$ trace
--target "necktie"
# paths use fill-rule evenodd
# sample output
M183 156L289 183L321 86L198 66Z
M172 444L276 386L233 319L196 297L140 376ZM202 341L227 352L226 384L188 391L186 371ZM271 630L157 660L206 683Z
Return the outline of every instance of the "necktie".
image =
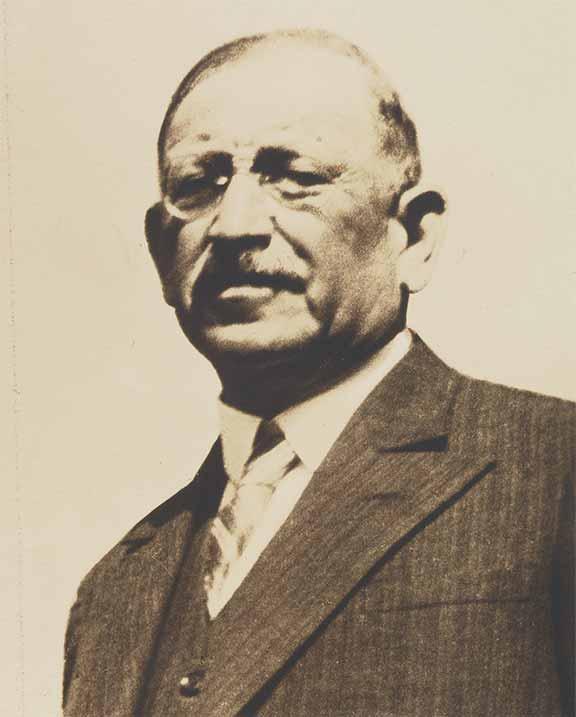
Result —
M204 577L210 614L214 614L219 594L232 566L241 556L279 482L299 461L297 457L285 439L281 429L272 421L262 421L255 436L252 452L238 481L230 480L226 487L218 513L213 521L210 532L208 550L208 567Z

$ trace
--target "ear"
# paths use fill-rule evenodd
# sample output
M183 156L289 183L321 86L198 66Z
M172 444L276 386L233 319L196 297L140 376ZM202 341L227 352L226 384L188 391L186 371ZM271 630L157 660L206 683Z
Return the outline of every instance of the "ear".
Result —
M445 201L440 192L435 189L420 184L403 193L400 199L397 217L405 232L405 243L399 257L398 269L400 282L412 293L416 293L426 286L430 278L445 232L443 213L446 207Z

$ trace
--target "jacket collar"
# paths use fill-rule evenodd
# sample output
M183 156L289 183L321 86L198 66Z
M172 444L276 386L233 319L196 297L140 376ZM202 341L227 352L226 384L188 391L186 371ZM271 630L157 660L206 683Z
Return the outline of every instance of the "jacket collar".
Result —
M363 423L373 442L373 446L382 450L415 449L429 441L448 438L454 401L462 377L443 363L427 346L418 335L414 334L412 349L372 393L356 413L350 427L356 431L362 430Z

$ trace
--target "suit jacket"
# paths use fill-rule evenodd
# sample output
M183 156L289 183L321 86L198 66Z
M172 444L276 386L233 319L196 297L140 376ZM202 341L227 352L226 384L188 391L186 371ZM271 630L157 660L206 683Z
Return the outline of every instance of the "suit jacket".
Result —
M576 416L573 404L464 377L447 367L417 337L413 348L362 404L308 485L296 507L226 607L210 627L209 653L199 657L198 602L191 596L166 636L166 618L183 566L198 549L200 532L216 509L224 480L218 443L192 483L138 524L84 579L71 614L66 643L65 710L66 717L117 717L146 714L144 695L159 649L174 646L173 674L163 675L164 702L159 717L194 715L200 717L241 715L431 717L552 717L571 714L573 623L572 489ZM177 675L191 671L196 677L195 696L180 696Z

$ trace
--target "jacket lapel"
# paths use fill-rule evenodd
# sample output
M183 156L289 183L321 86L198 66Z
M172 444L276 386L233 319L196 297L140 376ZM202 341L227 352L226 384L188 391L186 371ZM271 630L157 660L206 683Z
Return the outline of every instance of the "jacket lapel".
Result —
M420 530L490 470L489 456L464 456L450 448L450 418L460 376L448 368L416 337L412 350L363 403L310 482L294 510L211 628L211 668L197 714L208 717L235 715L289 659L299 646L323 623L377 562L385 560L411 535Z
M79 661L73 671L78 677L71 680L66 706L66 715L106 715L116 717L137 713L143 687L146 683L175 583L191 537L217 505L224 482L219 442L213 448L193 482L157 509L128 533L115 550L115 560L111 555L98 566L86 585L87 597L79 596L77 628L72 627L73 639L78 645ZM89 594L90 580L95 580L109 589L96 591L93 597ZM91 619L81 614L87 610L98 619ZM81 649L82 642L90 646L90 650Z

